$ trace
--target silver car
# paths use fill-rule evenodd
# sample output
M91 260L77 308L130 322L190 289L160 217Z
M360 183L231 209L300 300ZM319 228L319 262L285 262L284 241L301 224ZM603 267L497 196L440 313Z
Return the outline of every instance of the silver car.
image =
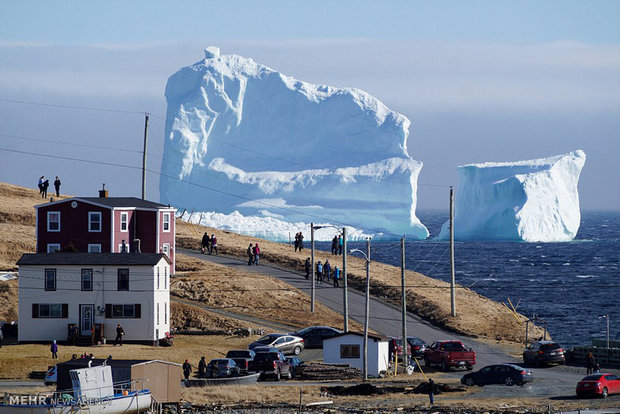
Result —
M274 347L281 351L284 354L291 355L298 355L305 349L304 339L293 335L278 333L273 333L264 336L256 341L251 343L248 347L251 350L260 346L269 346Z

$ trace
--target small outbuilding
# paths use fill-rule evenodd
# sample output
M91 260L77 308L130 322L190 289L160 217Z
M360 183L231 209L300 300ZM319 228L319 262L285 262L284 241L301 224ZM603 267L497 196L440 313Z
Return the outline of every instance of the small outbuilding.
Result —
M352 367L357 368L363 371L363 351L364 337L363 333L350 331L330 338L323 341L323 360L325 363L338 364L347 364ZM388 338L384 336L373 334L368 334L367 363L368 375L378 377L381 372L388 370L389 352Z

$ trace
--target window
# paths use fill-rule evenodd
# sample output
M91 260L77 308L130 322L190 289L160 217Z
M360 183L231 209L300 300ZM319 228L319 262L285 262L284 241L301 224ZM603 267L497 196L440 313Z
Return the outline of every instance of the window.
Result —
M344 345L340 345L340 358L345 359L359 359L360 357L360 345L348 345L342 344Z
M156 320L156 324L159 325L160 323L160 303L157 303L157 307Z
M47 253L52 253L59 252L60 250L60 244L48 244L47 247Z
M88 215L88 226L89 232L101 232L102 225L101 221L102 213L100 212L89 212Z
M56 269L45 269L45 291L55 291L56 289Z
M60 216L60 212L54 211L48 211L47 214L47 231L52 232L60 232L61 228Z
M157 290L161 289L160 288L160 270L158 266L157 268Z
M88 244L88 252L91 253L101 253L101 244Z
M123 244L125 244L125 253L129 253L130 251L130 246L125 243L122 243L118 245L118 252L121 253L123 252ZM124 240L122 241L124 242Z
M93 269L82 269L81 272L81 290L84 291L92 291L93 289Z
M127 232L128 230L128 212L121 212L120 217L120 231L123 232Z
M170 213L163 213L163 231L165 232L169 232L170 230Z
M167 304L168 303L164 302L164 324L168 324L168 317Z
M32 304L32 318L68 318L68 304Z
M117 290L121 291L125 291L129 290L129 269L118 269L117 286Z
M168 266L164 267L164 289L167 289L167 285L168 271Z
M106 312L106 318L141 318L141 304L105 304Z
M164 243L162 247L162 253L166 254L169 258L170 256L170 244L168 243Z

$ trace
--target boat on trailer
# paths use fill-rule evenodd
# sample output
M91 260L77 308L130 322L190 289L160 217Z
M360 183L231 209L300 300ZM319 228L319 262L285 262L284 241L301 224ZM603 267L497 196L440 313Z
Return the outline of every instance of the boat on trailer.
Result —
M73 386L71 390L32 394L11 394L5 393L0 404L0 414L8 413L23 414L75 414L80 413L103 414L121 414L146 413L151 407L152 400L150 391L146 389L136 390L135 382L113 383L111 370L110 366L102 366L83 368L70 371Z

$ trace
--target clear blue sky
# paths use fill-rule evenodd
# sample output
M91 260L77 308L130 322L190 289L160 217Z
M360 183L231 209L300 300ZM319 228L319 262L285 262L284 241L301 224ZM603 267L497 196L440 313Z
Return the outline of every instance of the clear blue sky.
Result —
M585 0L527 1L88 1L0 1L0 147L14 152L0 152L0 180L31 187L41 174L62 176L68 193L94 195L104 180L114 195L140 195L140 172L133 169L111 168L22 154L29 151L140 166L139 152L121 152L112 148L141 150L143 121L141 112L152 112L149 163L157 170L161 163L166 105L163 94L168 76L202 58L202 48L214 44L222 47L222 53L239 53L293 77L315 83L363 88L412 120L408 148L412 158L425 162L419 179L418 208L445 208L447 195L443 189L424 184L458 185L456 166L473 162L527 160L583 149L588 157L580 181L581 206L585 209L620 209L620 186L608 184L620 181L620 1ZM96 112L14 103L20 101L130 110L137 113ZM150 177L148 196L157 199L157 176ZM61 142L79 143L104 148L80 147Z
M620 2L615 0L500 1L496 0L445 1L440 0L424 1L252 1L62 1L22 1L3 1L0 5L0 38L5 41L32 42L46 42L58 44L113 43L119 44L193 40L200 38L235 39L330 38L374 38L408 40L412 39L474 42L523 43L537 43L561 40L573 40L597 44L620 43Z

